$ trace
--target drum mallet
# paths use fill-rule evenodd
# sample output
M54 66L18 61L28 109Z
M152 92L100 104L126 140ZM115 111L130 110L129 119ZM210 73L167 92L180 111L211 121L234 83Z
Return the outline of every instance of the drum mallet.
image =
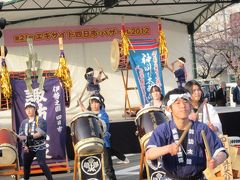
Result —
M79 100L80 102L87 88L88 83L87 82L83 90L80 95L79 99L77 101L77 106L76 107L80 106L79 105Z
M209 146L206 136L205 131L203 130L201 130L201 133L204 143L206 149L206 153L208 158L212 158L212 157ZM208 170L210 177L208 179L214 180L216 177L216 176L212 170L208 168L206 169Z
M207 155L210 159L212 157L211 154L208 142L207 143L206 135L204 130L201 130L201 134L203 139L206 150Z
M180 146L188 132L192 125L192 122L190 121L187 126L180 138L178 142L177 143L178 146Z
M105 73L101 67L99 62L95 57L95 60L97 64L99 69L102 69L102 73L104 74L106 80L107 78L108 80L108 77Z

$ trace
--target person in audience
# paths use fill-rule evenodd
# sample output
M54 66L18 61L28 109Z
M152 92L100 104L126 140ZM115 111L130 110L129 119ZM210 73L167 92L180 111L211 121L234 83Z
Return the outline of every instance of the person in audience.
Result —
M233 90L233 102L235 102L237 107L239 107L240 105L240 79L237 80L237 85Z
M191 95L192 111L189 116L189 119L196 121L197 120L204 123L208 125L209 128L218 134L218 133L222 134L222 125L219 117L218 114L215 109L211 104L207 103L207 99L204 99L203 90L202 92L201 85L195 80L191 80L186 83L185 88L189 91Z
M227 100L226 86L226 82L221 82L221 88L216 91L216 105L219 106L226 106Z
M209 129L207 125L198 121L192 121L188 118L192 108L191 104L190 95L184 88L177 88L168 92L165 96L164 100L167 109L172 115L172 119L169 121L159 125L153 132L148 143L146 153L146 159L148 163L155 167L161 159L162 166L166 174L162 179L168 180L179 179L204 180L203 172L206 168L208 161L208 166L213 169L222 163L228 156L227 152L222 143L215 133ZM205 151L206 148L201 133L204 130L212 157L207 158ZM178 144L180 138L184 131L188 132L183 141ZM190 128L188 131L188 125Z
M216 90L214 85L210 85L209 88L209 93L208 91L207 96L209 104L213 105L214 107L216 104Z

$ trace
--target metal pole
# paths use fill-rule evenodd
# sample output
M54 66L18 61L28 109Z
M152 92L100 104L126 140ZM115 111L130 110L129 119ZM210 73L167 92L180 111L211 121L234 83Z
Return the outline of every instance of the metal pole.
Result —
M193 71L194 79L198 78L197 77L197 73L196 60L195 48L194 35L191 33L190 35L192 47L192 51L193 65Z

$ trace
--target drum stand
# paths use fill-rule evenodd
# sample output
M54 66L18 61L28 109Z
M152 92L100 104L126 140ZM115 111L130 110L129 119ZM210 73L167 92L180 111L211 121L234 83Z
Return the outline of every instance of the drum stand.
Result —
M20 180L20 167L19 165L18 154L17 157L14 163L12 164L0 165L0 176L10 176L14 175L16 180Z
M129 70L126 71L126 78L124 75L123 70L121 70L122 77L125 91L125 98L124 113L125 118L128 116L126 115L130 115L130 117L134 117L136 116L136 112L141 108L138 107L131 107L129 98L128 93L129 90L137 90L137 87L128 87L128 74Z
M140 165L139 180L142 180L143 172L143 170L144 166L145 166L147 174L147 179L150 179L149 169L146 161L145 154L145 149L143 143L141 145L141 150Z
M97 154L88 154L84 155L78 154L75 152L74 163L74 169L73 180L77 180L77 173L78 171L79 180L83 180L85 179L82 179L81 170L80 157L82 157L95 155ZM102 180L105 180L105 175L104 160L104 152L101 153L101 157L102 173Z

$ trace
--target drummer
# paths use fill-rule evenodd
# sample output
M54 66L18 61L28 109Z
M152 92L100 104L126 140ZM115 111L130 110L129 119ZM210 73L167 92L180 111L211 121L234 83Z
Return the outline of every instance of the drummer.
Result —
M104 160L105 172L110 180L116 180L115 170L114 170L112 161L111 157L110 146L110 140L109 125L110 127L109 119L108 115L105 110L105 104L104 104L102 96L99 94L93 94L92 96L91 94L89 101L89 105L87 109L84 106L82 101L79 102L80 107L82 111L91 111L97 115L100 120L104 121L103 125L106 124L106 130L104 134L105 135L104 140Z
M162 104L163 97L160 87L155 84L156 85L152 85L150 89L150 92L152 99L148 104L145 104L144 108L146 107L150 107L150 106L162 108L163 102Z
M44 173L48 180L52 180L53 179L50 171L45 161L46 147L46 142L45 144L46 139L47 125L46 120L43 119L37 116L37 107L35 102L29 102L25 103L25 110L27 117L26 119L22 121L21 125L20 125L18 138L22 141L23 148L23 152L22 157L23 157L24 175L24 180L28 180L30 176L31 163L32 164L34 157L36 157L39 165Z
M186 89L182 88L176 88L166 94L164 101L166 105L167 110L171 112L173 118L169 121L165 123L159 125L154 131L148 143L146 154L146 158L149 163L157 160L162 156L162 165L166 172L166 176L165 179L185 179L204 180L203 172L206 168L207 159L205 153L205 146L203 140L201 136L201 130L205 131L207 140L209 143L210 151L213 157L208 159L209 167L212 169L222 163L227 157L226 149L223 146L220 140L213 131L210 130L206 124L196 121L192 121L187 118L191 112L190 95ZM184 131L190 122L193 122L188 133L185 137L182 143L179 147L177 143L181 136Z
M86 72L84 76L88 83L87 86L87 91L91 94L89 95L96 94L100 94L100 87L99 83L107 79L107 77L106 75L103 79L102 77L103 71L101 68L100 70L97 77L94 77L94 69L90 67L89 66L86 70Z
M215 132L217 134L222 134L222 125L219 116L214 107L210 104L206 102L204 102L204 94L200 84L195 80L191 80L186 83L185 87L191 94L191 101L193 108L193 109L190 115L189 116L190 119L196 121L194 120L199 120L199 121L207 124L209 128Z
M144 108L153 107L157 107L162 108L163 104L162 102L163 98L163 97L160 87L157 85L155 84L151 86L150 91L150 92L152 99L149 103L145 104ZM147 178L147 175L146 168L144 165L143 172L143 178ZM144 107L140 106L141 109Z

